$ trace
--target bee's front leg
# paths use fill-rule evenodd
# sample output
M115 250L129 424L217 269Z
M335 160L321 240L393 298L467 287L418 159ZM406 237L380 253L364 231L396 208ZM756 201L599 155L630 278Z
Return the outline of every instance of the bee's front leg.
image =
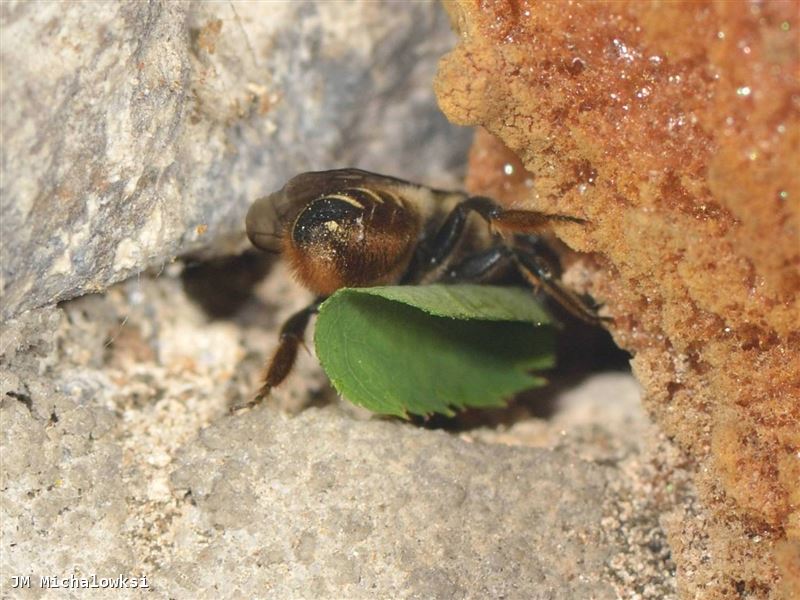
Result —
M532 245L516 245L513 251L514 259L520 272L534 288L541 288L571 314L588 323L599 327L614 320L607 317L602 317L597 314L596 309L580 296L562 284L550 258L545 255L549 252L544 252Z
M585 220L575 217L522 210L505 209L488 197L472 196L465 199L456 205L433 236L419 243L411 266L400 283L417 283L427 274L437 269L448 259L457 247L463 236L470 213L476 213L488 224L491 230L506 237L520 233L525 234L533 234L541 231L553 222L585 223Z
M596 309L583 298L562 284L559 278L559 267L554 261L554 253L542 242L521 244L519 242L510 247L502 243L468 256L445 271L437 281L445 283L472 282L481 282L489 279L501 269L513 263L532 287L536 290L541 289L571 314L593 325L601 325L613 319L597 315Z

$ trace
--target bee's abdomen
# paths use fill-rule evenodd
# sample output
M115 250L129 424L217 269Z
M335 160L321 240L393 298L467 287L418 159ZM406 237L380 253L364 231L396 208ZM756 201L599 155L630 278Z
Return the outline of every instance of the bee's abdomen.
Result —
M363 218L363 208L355 205L336 196L324 196L315 200L304 209L297 217L292 227L291 234L294 243L301 247L307 247L315 244L324 243L325 239L336 236L341 228L357 226L358 220Z
M308 203L298 214L284 238L284 250L299 280L316 294L327 295L342 287L363 286L389 283L399 278L407 265L419 233L419 219L415 210L393 192L368 188L354 187L322 195Z

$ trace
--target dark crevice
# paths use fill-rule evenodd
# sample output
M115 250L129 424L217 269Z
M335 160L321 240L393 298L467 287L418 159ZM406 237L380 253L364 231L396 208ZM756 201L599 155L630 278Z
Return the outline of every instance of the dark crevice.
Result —
M32 413L32 399L28 394L15 392L6 392L6 396L10 397L20 402L25 405L28 411Z
M181 279L184 290L189 297L203 309L211 320L233 318L252 297L255 286L267 275L274 261L274 257L260 252L248 252L239 256L219 258L199 263L187 263L181 275Z

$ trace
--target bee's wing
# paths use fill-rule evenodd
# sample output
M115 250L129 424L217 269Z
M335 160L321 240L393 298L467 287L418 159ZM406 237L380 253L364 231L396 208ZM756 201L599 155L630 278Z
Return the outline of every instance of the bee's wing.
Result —
M247 213L245 221L246 234L255 247L270 253L279 253L281 246L281 236L282 228L280 224L280 201L282 197L279 191L270 195L259 198L252 204Z
M347 168L325 171L306 172L293 177L279 190L254 202L247 215L246 222L247 235L256 247L272 252L279 251L281 238L285 230L303 208L311 201L322 196L357 187L388 190L397 193L412 204L425 217L439 207L444 199L456 195L463 198L463 194L433 189L390 176L382 175L354 168Z
M245 222L247 234L254 246L269 252L280 252L281 241L286 229L302 208L315 198L330 193L356 176L357 170L351 169L344 169L337 171L306 172L292 178L280 189L255 201L248 211Z
M290 218L290 213L297 213L296 203L292 201L291 195L286 193L291 180L284 187L268 195L256 199L249 209L246 216L245 225L247 235L253 245L262 250L273 253L279 253L281 249L281 241Z
M354 182L361 182L369 173L353 169L341 169L343 170L309 172L303 173L292 178L280 189L255 201L248 211L245 222L247 234L254 246L269 252L280 252L281 241L286 229L303 207L314 199L345 187L352 186Z
M393 177L374 173L354 168L345 168L325 171L307 172L296 176L287 182L282 191L293 202L304 205L309 201L326 194L340 192L349 188L360 187L380 189L386 188L393 189L408 187L420 187L419 185Z

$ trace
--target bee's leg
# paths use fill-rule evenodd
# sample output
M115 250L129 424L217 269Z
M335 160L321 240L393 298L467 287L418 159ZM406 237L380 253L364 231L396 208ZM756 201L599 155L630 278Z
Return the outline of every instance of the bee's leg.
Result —
M271 389L281 383L291 371L294 365L299 347L303 340L305 332L312 316L317 313L320 305L325 298L317 298L312 303L288 318L281 327L278 346L271 359L267 368L262 385L253 400L245 404L234 407L230 412L234 412L257 405L269 395Z
M549 270L550 278L556 278L560 279L562 272L560 258L558 254L546 238L538 235L523 234L513 236L511 245L517 255L523 255L534 256L540 265L539 271Z
M443 262L454 250L465 228L470 212L475 212L488 222L490 222L502 213L503 209L492 200L484 197L470 197L460 203L452 210L430 242L425 244L425 248L428 252L428 269L434 268Z
M586 223L584 219L563 215L524 210L504 209L489 197L473 196L467 198L455 206L438 230L431 238L420 243L411 266L400 283L412 283L417 281L424 275L440 266L456 248L462 236L470 213L477 213L495 231L505 235L521 233L533 234L545 228L552 222Z
M465 228L470 211L477 213L495 230L506 235L511 234L516 240L513 250L504 245L496 246L467 259L440 277L442 281L460 281L480 279L507 255L511 255L524 277L536 288L541 288L575 316L591 324L599 325L612 319L597 315L595 310L574 292L563 286L558 279L558 261L553 259L554 253L534 235L552 222L587 223L583 218L521 210L506 210L487 197L474 196L462 201L453 209L437 232L431 238L420 243L415 258L401 283L413 283L442 264L456 248Z
M577 294L568 288L562 285L550 260L541 253L536 251L536 245L530 245L526 247L515 246L513 253L517 266L524 277L536 288L541 288L571 314L590 324L598 326L613 320L609 318L597 315L596 310Z
M513 253L507 246L500 244L468 256L456 264L446 269L438 280L443 283L472 282L480 282L489 278L499 270L509 265L513 258Z
M447 260L456 248L463 234L470 212L477 212L485 221L490 222L498 215L502 213L502 208L489 198L481 197L470 197L456 205L436 232L430 239L424 240L419 244L411 266L401 281L402 284L415 282L427 273L434 270Z

